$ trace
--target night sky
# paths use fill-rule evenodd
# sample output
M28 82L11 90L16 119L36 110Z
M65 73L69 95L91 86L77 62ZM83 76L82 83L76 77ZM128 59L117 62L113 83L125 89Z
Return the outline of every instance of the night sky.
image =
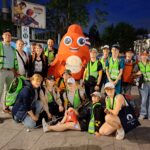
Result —
M125 22L130 24L137 28L145 28L149 30L150 32L150 0L102 0L102 2L100 3L93 3L88 6L88 7L90 14L90 25L93 24L94 20L93 19L93 13L95 8L98 7L107 12L108 12L107 21L104 25L100 28L101 30L108 25L113 24L111 23L115 24L119 22ZM2 3L1 0L0 1L0 8ZM45 0L46 3L49 0Z

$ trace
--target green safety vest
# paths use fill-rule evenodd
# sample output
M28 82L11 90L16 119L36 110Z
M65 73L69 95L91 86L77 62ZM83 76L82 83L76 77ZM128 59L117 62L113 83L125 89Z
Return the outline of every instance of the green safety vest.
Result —
M46 55L48 59L48 63L51 63L53 60L55 56L54 57L54 52L53 51L49 51L49 49L47 47L44 51L45 57Z
M112 109L114 110L116 106L116 96L114 99L114 104L111 104L111 101L109 97L107 97L106 100L106 109L109 109L107 110Z
M98 60L101 62L103 69L103 71L106 71L106 64L107 58L109 61L109 57L108 59L107 57L105 62L103 57Z
M5 55L4 57L4 51L2 42L0 42L0 69L2 69L4 64L4 59ZM18 63L16 54L16 50L12 47L14 54L14 69L18 70Z
M95 133L95 121L94 112L94 108L99 105L99 106L102 105L98 102L99 103L95 103L92 107L92 111L90 120L88 128L88 133L93 134Z
M120 71L119 68L119 59L118 59L114 61L113 62L112 56L109 61L109 69L110 77L111 79L116 80L118 76Z
M91 76L95 77L96 80L98 76L97 66L98 68L98 61L97 59L94 63L93 65L91 61L87 64L87 68L85 69L87 69L86 78L84 79L88 80L89 76ZM90 69L90 73L89 71Z
M144 79L144 81L150 81L150 63L149 62L145 64L147 65L145 65L141 62L139 62L138 65L140 70L143 75Z
M76 90L75 93L73 101L73 108L77 109L81 103L80 97L79 94L79 90ZM68 92L68 91L67 90L67 92ZM68 98L68 97L67 96L67 98ZM68 101L69 101L69 100L68 99Z
M48 91L47 95L48 97L48 103L54 102L53 101L53 97L51 93L51 92Z

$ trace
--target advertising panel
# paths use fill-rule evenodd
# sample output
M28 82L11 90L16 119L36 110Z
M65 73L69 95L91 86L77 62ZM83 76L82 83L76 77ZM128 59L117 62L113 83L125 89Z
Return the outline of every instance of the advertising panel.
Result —
M19 25L27 26L35 28L40 28L45 29L46 27L46 10L44 6L36 4L31 3L21 0L13 0L12 3L12 19L14 23L14 24Z

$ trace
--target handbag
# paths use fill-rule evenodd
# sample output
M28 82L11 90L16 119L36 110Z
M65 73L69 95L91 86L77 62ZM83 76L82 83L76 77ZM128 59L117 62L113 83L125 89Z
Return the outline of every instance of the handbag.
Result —
M119 117L123 128L125 132L126 133L132 130L140 125L140 124L137 117L136 116L135 111L134 113L134 109L128 101L126 100L127 105L123 107L122 108L119 113L118 116Z

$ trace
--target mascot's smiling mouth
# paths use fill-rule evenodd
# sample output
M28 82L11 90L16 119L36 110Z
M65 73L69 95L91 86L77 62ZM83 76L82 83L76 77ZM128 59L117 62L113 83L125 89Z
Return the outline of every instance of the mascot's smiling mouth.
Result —
M70 50L73 51L78 51L79 47L75 48L74 47L70 47Z

